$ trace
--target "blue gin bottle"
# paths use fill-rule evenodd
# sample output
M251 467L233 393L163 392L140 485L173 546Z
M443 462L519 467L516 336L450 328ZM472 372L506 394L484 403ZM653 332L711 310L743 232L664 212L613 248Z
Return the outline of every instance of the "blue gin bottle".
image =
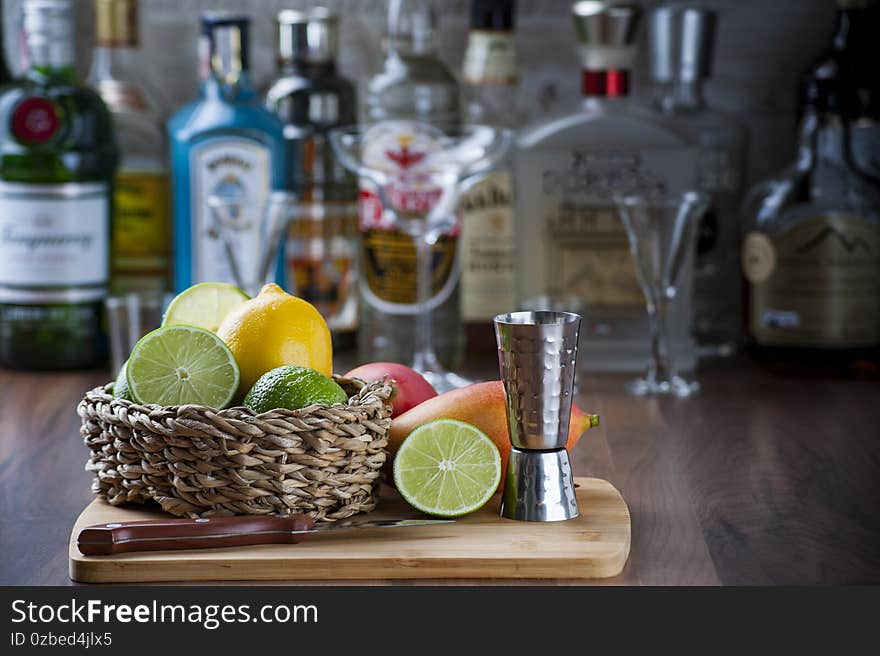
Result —
M201 84L200 97L180 110L168 122L172 162L174 261L174 281L177 292L197 282L216 281L236 283L227 241L220 232L223 228L215 215L215 198L240 198L235 217L236 229L234 247L237 266L251 268L263 256L260 232L264 209L271 191L283 189L287 177L282 121L264 107L250 80L248 65L248 17L224 12L206 12L201 15L201 35L199 47ZM283 269L279 262L275 281L283 285Z

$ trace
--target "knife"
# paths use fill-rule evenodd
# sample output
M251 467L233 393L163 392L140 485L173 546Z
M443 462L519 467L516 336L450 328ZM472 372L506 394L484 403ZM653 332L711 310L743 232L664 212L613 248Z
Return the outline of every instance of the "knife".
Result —
M286 517L272 516L237 516L189 519L161 519L93 525L82 529L77 538L77 546L83 555L104 555L143 551L200 549L265 544L294 544L302 541L308 534L351 529L410 527L449 523L455 520L413 519L350 521L315 525L311 517L301 514Z

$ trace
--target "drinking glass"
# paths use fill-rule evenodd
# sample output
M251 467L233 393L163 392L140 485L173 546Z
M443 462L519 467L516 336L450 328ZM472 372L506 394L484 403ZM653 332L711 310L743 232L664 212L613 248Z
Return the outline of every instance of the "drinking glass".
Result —
M438 360L434 349L432 329L432 252L439 239L457 225L456 206L461 195L502 159L512 143L512 131L488 125L467 125L450 135L430 125L414 121L385 121L368 128L354 126L338 128L330 132L330 142L341 164L354 173L375 185L383 211L383 223L413 238L416 250L415 346L412 367L426 378L440 393L469 384L469 380L445 369Z
M636 395L653 395L670 394L681 397L688 396L700 390L697 381L688 381L678 375L668 342L668 315L671 302L676 297L680 275L689 255L694 250L698 221L708 206L707 195L694 191L687 191L681 194L656 196L630 195L614 199L625 227L639 282L645 298L651 336L651 355L646 376L631 383L628 388Z
M246 211L251 201L240 187L229 185L209 195L207 201L213 217L212 231L222 242L229 267L236 284L249 295L254 296L258 294L263 285L273 277L273 265L276 264L282 236L286 230L295 208L296 197L293 193L285 191L274 191L269 194L260 211L255 213ZM254 243L252 235L257 235ZM253 217L257 217L258 226Z
M105 299L107 314L111 366L114 377L129 356L137 341L147 333L160 326L164 312L173 297L170 293L159 292L133 292L133 293L113 295Z

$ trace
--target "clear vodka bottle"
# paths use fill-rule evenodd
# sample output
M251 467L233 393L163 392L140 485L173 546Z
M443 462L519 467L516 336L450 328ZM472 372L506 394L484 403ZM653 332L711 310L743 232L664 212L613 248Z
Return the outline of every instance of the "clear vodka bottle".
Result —
M382 70L368 81L361 93L360 121L367 126L390 120L413 120L426 123L447 132L454 132L460 124L460 91L454 75L438 56L435 15L430 0L389 0L387 29L384 44L385 57ZM376 191L368 180L360 180L360 227L362 242L360 287L362 295L360 331L358 337L360 359L367 360L413 361L416 313L416 249L412 238L383 224L381 206ZM460 357L463 340L459 303L459 269L457 262L459 231L457 227L441 237L435 246L433 279L436 292L430 303L434 325L434 344L439 358L447 367L454 367ZM408 159L402 156L400 166L406 166ZM389 146L398 139L389 137Z
M642 371L649 356L650 339L644 298L639 286L624 227L614 202L615 194L637 193L666 194L693 188L696 177L696 151L689 137L667 117L630 100L630 70L636 54L634 42L640 10L634 6L612 6L598 2L575 2L572 8L581 46L583 100L577 111L526 129L519 135L516 165L518 290L521 305L527 309L559 309L580 312L586 319L581 335L581 363L593 371ZM682 371L694 367L696 358L691 331L692 266L686 264L671 312L670 347Z

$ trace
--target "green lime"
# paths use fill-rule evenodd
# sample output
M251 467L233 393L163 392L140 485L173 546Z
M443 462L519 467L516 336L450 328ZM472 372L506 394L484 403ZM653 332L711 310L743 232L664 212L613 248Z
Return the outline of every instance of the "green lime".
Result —
M396 487L406 501L420 511L440 517L456 517L476 511L488 502L498 487L501 475L501 459L498 449L490 438L473 425L453 419L439 419L421 425L410 433L398 450L393 465L393 476Z
M195 326L216 332L223 320L231 310L249 299L245 292L233 285L227 283L211 282L203 282L188 288L175 297L168 306L163 319L162 326L181 324Z
M183 325L173 325L158 328L141 338L133 349L126 366L126 377L133 399L140 403L163 405L197 404L215 408L223 408L230 404L236 392L240 379L239 368L231 352L224 342L214 333L199 327Z
M115 398L131 401L133 400L128 384L126 371L128 362L127 360L121 367L114 383L113 394Z
M243 405L256 413L261 413L280 408L295 410L316 404L325 404L346 403L349 397L334 380L310 368L291 365L286 365L270 370L259 378L244 399Z

